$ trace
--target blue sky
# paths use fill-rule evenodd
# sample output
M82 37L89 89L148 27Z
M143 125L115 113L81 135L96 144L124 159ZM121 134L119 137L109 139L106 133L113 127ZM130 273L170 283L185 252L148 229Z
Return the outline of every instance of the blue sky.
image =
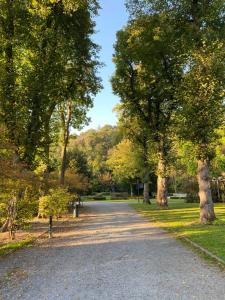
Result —
M94 101L94 108L89 111L88 115L92 120L88 127L85 127L82 131L86 130L89 128L96 128L103 125L107 124L116 125L116 115L112 111L113 107L120 101L112 92L111 86L109 81L114 71L114 66L112 62L113 46L115 42L116 36L116 32L122 28L126 23L128 18L124 4L124 0L101 0L100 3L102 9L99 11L99 15L96 19L97 31L96 35L94 36L94 40L97 44L101 46L100 59L105 65L100 71L100 74L99 74L103 81L102 83L104 88L96 97Z

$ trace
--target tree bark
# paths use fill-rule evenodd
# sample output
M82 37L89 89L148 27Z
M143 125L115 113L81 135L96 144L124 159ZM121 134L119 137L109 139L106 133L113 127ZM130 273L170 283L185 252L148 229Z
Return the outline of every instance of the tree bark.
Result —
M133 186L131 182L130 185L130 196L133 197Z
M62 186L63 185L65 184L65 177L66 167L67 151L67 147L69 142L70 132L70 125L72 117L72 104L70 101L67 106L67 110L66 117L63 111L61 114L61 118L63 133L63 138L61 158L60 179L59 177L59 181Z
M148 145L147 138L144 137L143 143L144 155L144 188L143 195L144 197L143 202L146 204L151 204L150 199L149 179L149 171L148 154L149 154L148 149Z
M164 152L163 150L160 150L159 153L158 169L157 176L158 176L157 181L157 204L158 206L163 208L168 206L167 195L167 183L166 168L166 164Z
M212 198L211 190L210 186L209 169L209 165L207 161L199 160L198 163L197 177L199 186L200 209L200 222L203 223L210 222L214 221L216 217L215 215L214 208L214 204Z
M144 180L144 190L143 195L144 197L143 202L146 204L151 204L150 200L150 196L149 193L150 195L149 182L149 172L148 168L145 169Z
M10 199L9 202L7 209L7 218L2 227L1 228L1 232L9 232L10 239L14 240L13 239L15 238L14 229L14 223L16 216L16 209L17 199L18 198L14 197Z

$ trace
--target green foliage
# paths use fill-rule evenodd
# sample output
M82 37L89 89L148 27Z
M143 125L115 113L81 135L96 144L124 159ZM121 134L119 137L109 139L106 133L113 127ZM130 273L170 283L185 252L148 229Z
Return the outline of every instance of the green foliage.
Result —
M97 75L97 70L100 65L97 58L98 47L91 39L95 26L94 17L97 13L99 7L97 1L70 0L16 1L1 1L0 6L0 120L1 137L3 128L4 141L1 145L0 154L0 183L1 187L0 200L1 211L0 220L1 224L9 217L11 209L14 224L21 224L32 217L37 212L37 198L47 192L50 187L56 186L57 155L55 155L56 144L60 142L59 118L65 119L68 108L71 108L71 115L67 127L80 128L89 121L85 114L92 105L93 98L101 87L100 80ZM76 177L74 181L88 185L85 178L75 175ZM71 174L69 174L68 185L71 185ZM66 124L62 122L62 126Z
M182 66L183 59L179 45L179 41L176 37L176 28L173 20L169 15L163 14L157 14L149 15L145 14L129 22L128 25L117 33L117 40L115 46L115 53L113 59L116 66L116 71L112 78L112 86L114 93L120 97L121 101L122 115L130 124L132 136L143 143L144 137L143 158L145 162L145 168L142 176L145 183L149 182L149 172L147 168L149 164L153 169L158 161L158 167L155 173L166 182L167 172L174 135L173 133L175 121L175 115L179 105L176 93L181 81L183 71ZM165 191L156 195L167 195L166 184L162 184L161 189ZM166 199L159 199L159 203L166 203Z
M93 16L97 13L98 7L97 1L16 1L1 2L0 9L1 19L0 38L1 43L0 52L0 68L1 72L0 83L0 107L2 118L9 131L8 133L12 141L19 150L20 157L32 166L37 162L36 155L40 156L48 165L48 150L55 133L51 124L53 114L57 110L63 111L69 101L73 103L72 126L79 127L86 119L86 110L92 106L92 96L96 94L100 87L99 78L95 75L99 64L96 57L98 48L91 40L91 36L94 32Z
M114 62L116 65L116 71L112 79L112 84L114 92L121 97L124 112L137 118L142 128L146 129L154 141L158 141L163 136L168 136L171 124L173 111L177 108L177 101L175 98L175 91L180 81L182 73L181 61L179 44L174 35L175 31L170 19L165 16L156 15L154 16L145 16L133 21L125 28L118 32L115 48Z
M30 238L30 237L26 239L19 242L15 242L6 244L0 245L0 256L3 256L13 252L14 251L22 248L27 247L33 243L34 242L34 238Z
M73 170L76 173L85 175L86 177L90 177L91 173L90 168L88 164L87 157L86 155L81 149L77 148L72 148L68 151L67 156L67 168L69 168Z
M71 142L71 147L74 147L78 149L86 155L87 160L92 172L92 174L97 175L103 173L108 170L106 164L107 157L108 151L120 141L122 137L117 127L109 126L111 125L107 125L103 127L96 130L92 129L84 133L81 133L79 137L75 140Z
M215 148L215 157L213 161L212 162L212 174L214 177L223 176L225 175L224 171L225 169L225 130L224 126L219 129L216 131L218 137L217 144Z
M22 198L18 203L17 205L16 222L17 225L22 225L26 224L28 220L30 220L37 215L38 211L38 195L37 191L27 188L26 189Z
M166 210L159 210L153 202L152 206L140 204L131 204L135 208L152 222L153 221L160 227L173 233L178 238L186 237L224 260L225 258L224 244L225 240L225 226L224 228L225 220L225 208L224 204L216 204L215 209L218 219L212 224L202 225L197 222L196 221L198 217L199 209L199 204L195 203L186 203L181 199L176 200L171 200L170 209Z
M141 173L143 168L142 163L140 152L137 147L134 146L129 140L125 139L126 140L123 140L116 146L109 151L109 157L107 161L108 166L113 172L115 179L120 180L127 180L129 181L141 176L140 175Z
M214 143L217 138L215 130L220 127L223 121L224 109L223 105L224 97L224 68L225 56L223 56L224 50L222 44L215 43L211 46L204 44L203 45L200 50L192 53L192 61L189 66L189 71L184 76L180 89L181 89L180 96L183 100L182 104L181 119L182 136L193 143L196 149L197 155L199 157L212 159L214 155Z
M82 133L77 137L71 140L68 149L68 158L74 155L75 161L72 159L76 166L76 168L80 170L81 174L86 173L85 175L89 177L93 192L94 191L101 191L102 189L111 190L111 176L110 171L106 163L108 156L108 151L120 142L122 138L122 134L119 128L108 125L105 126L96 130L92 129Z
M68 212L68 205L73 199L73 197L66 189L62 188L56 188L54 189L50 189L49 194L45 196L40 197L39 202L39 214L43 216L54 216L58 217L63 214Z
M181 0L183 1L155 0L127 0L127 6L130 11L132 18L143 19L147 15L153 18L157 15L162 19L169 21L168 25L168 29L155 31L155 39L163 42L165 49L167 44L163 38L163 33L167 33L170 27L173 32L171 36L175 41L170 45L177 45L177 51L173 52L180 62L182 79L175 88L175 97L180 104L177 108L180 110L178 126L180 127L180 136L187 141L191 141L195 149L196 156L201 159L211 160L214 155L215 141L217 138L215 131L223 122L224 112L223 102L224 98L224 63L225 59L224 50L224 1L220 0L207 2L203 0L195 1Z
M106 197L99 195L95 196L93 196L93 200L97 200L95 201L100 200L106 200Z
M18 157L15 152L15 148L9 140L6 131L4 127L0 127L1 140L0 155L0 225L1 227L8 218L9 216L9 209L11 206L12 220L12 226L16 225L21 226L33 217L37 211L38 204L37 203L38 198L39 178L31 171L27 169L25 164L18 160Z

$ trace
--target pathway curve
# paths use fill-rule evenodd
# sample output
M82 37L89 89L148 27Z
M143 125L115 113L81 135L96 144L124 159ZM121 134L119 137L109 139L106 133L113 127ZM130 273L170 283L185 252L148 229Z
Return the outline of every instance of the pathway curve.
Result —
M7 300L21 299L26 300L121 300L173 300L177 299L218 300L225 300L225 275L216 268L209 266L191 251L159 229L154 227L125 203L87 203L89 212L82 222L71 224L49 242L46 241L35 247L21 250L5 258L0 260L0 278L1 294L0 299Z

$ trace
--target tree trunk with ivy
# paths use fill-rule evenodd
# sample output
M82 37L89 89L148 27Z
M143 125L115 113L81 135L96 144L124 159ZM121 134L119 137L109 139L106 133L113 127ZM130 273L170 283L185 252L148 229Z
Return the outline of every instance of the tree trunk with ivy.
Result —
M214 204L212 198L210 183L209 172L209 164L207 161L203 160L199 160L198 163L197 177L198 181L199 188L200 208L200 222L203 223L211 222L215 220Z

